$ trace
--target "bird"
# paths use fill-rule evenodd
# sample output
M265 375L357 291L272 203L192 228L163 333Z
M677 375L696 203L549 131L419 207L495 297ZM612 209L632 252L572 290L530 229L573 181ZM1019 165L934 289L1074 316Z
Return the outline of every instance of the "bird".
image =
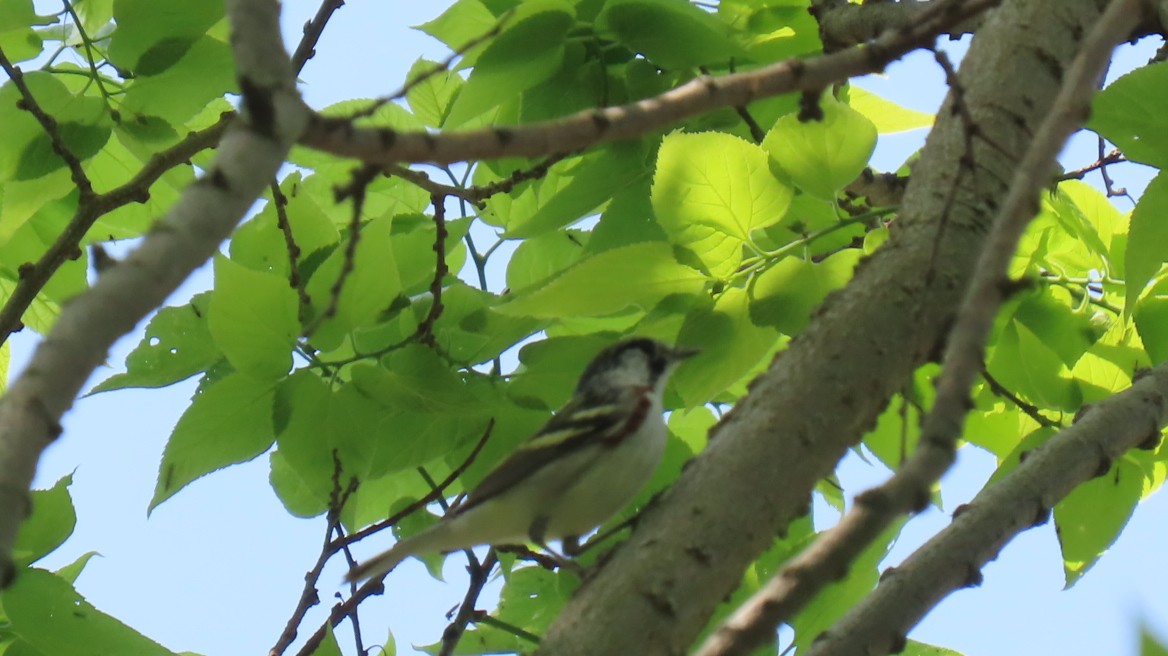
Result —
M482 545L522 544L528 541L546 548L547 539L563 539L566 546L591 531L626 505L650 479L663 455L667 437L662 397L669 376L681 362L699 352L695 349L671 346L655 339L637 337L614 343L597 354L583 372L569 402L536 433L490 471L463 501L427 530L398 541L391 548L351 569L345 579L352 583L388 573L407 557L434 552L446 552Z

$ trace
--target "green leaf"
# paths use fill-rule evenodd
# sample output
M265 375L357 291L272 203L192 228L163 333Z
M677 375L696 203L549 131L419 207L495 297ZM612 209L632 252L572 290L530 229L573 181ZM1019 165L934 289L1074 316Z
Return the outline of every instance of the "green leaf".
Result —
M560 68L564 54L564 36L575 20L572 6L562 0L533 0L522 5L508 21L502 33L491 42L477 59L472 73L452 106L445 127L456 127L548 79Z
M115 0L81 0L73 3L75 9L82 19L82 26L89 35L96 35L99 30L108 26L113 16L113 9Z
M177 59L156 74L142 75L127 86L122 107L125 112L140 115L156 116L172 124L182 125L211 101L236 89L234 62L230 48L226 43L210 37L201 37L185 47Z
M283 462L273 459L273 483L289 510L300 516L323 509L333 488L334 455L339 458L345 475L366 480L425 464L452 451L466 441L481 434L486 422L490 393L483 384L465 384L427 347L411 346L388 355L384 367L363 363L352 367L353 382L332 390L312 372L298 372L280 387L277 397L278 452Z
M274 402L275 431L278 447L271 457L270 483L290 514L300 517L315 516L327 510L333 486L334 460L330 436L331 430L328 422L331 392L328 386L316 373L309 370L300 370L280 383L277 389Z
M445 288L442 298L444 309L434 328L434 337L441 349L457 362L476 364L489 361L544 326L547 322L526 317L505 315L494 308L502 300L493 294L476 289L459 282Z
M1168 167L1168 118L1162 110L1168 99L1168 64L1160 62L1140 67L1116 80L1093 98L1091 113L1087 126L1120 148L1128 159L1160 168Z
M913 640L909 640L901 654L904 656L962 656L960 652L955 651L951 649L920 642Z
M652 194L652 203L658 221L674 242L694 252L714 276L723 277L733 273L741 263L743 245L749 241L753 231L780 222L793 198L793 190L772 175L766 153L759 147L736 137L721 133L684 134L675 133L666 137L659 152Z
M114 125L104 102L99 97L74 94L54 75L34 71L23 76L25 83L43 111L52 116L57 123L57 131L65 145L74 156L84 161L98 153L108 140ZM50 138L31 114L19 108L18 100L23 96L9 79L0 89L0 139L5 145L0 151L0 181L32 181L65 167L64 160L54 152Z
M1133 321L1145 348L1148 356L1153 364L1158 364L1168 360L1168 284L1162 283L1156 285L1151 292L1140 299L1134 313Z
M1160 271L1165 259L1162 245L1168 242L1168 223L1161 219L1168 213L1168 177L1161 172L1149 184L1132 212L1125 260L1126 282L1126 297L1125 308L1129 311L1134 308L1147 283Z
M850 280L856 266L863 254L859 249L845 249L818 263L791 257L782 259L773 266L754 277L749 288L751 301L751 317L756 324L776 327L785 334L792 336L799 334L809 322L811 313L831 291L840 287Z
M174 656L173 652L150 640L114 618L98 610L77 593L67 581L49 572L37 569L31 569L21 573L12 585L4 591L0 599L10 624L8 629L41 654L56 656L96 656L108 654L121 654L137 656Z
M1053 429L1046 427L1040 427L1024 435L1021 439L1016 441L1014 448L1004 457L1000 457L1000 463L998 467L993 473L986 485L992 485L1003 478L1019 466L1029 452L1040 447L1052 438L1056 434Z
M436 414L479 415L486 409L467 389L461 380L435 351L422 345L412 344L391 353L383 358L381 367L370 365L354 367L352 374L354 383L366 393L391 407L403 410L419 410Z
M0 47L10 62L16 63L36 57L41 51L43 46L41 38L31 27L35 25L51 24L52 19L42 19L36 14L33 0L0 0Z
M60 313L60 308L57 304L42 297L37 297L23 315L22 320L25 326L42 335L47 334ZM8 299L13 293L16 286L16 281L6 276L0 276L0 298Z
M1017 446L1022 437L1036 425L1018 409L997 401L996 397L991 396L993 403L992 407L975 409L968 414L962 436L966 441L995 455L1002 462Z
M1142 494L1145 476L1139 466L1123 458L1115 463L1107 473L1081 485L1055 506L1054 515L1056 529L1063 556L1066 587L1070 588L1085 574L1114 542L1128 521Z
M494 28L497 21L495 16L480 0L456 0L448 9L435 19L421 25L416 28L444 43L451 49L457 51L472 41L480 38Z
M335 349L347 334L354 329L371 325L382 312L388 309L401 292L401 280L393 257L394 246L391 234L393 218L383 217L362 224L351 264L351 270L343 281L334 315L325 319L311 337L314 345L323 350ZM347 237L316 270L308 281L307 288L315 315L320 316L337 297L336 286L345 267L351 237Z
M113 16L118 26L110 40L108 54L110 61L123 70L143 74L157 74L177 62L192 44L225 15L223 3L186 2L169 5L161 12L155 0L114 0Z
M1083 252L1087 261L1082 269L1084 272L1105 268L1109 252L1095 226L1080 210L1067 194L1063 193L1061 187L1049 194L1044 194L1043 205L1049 207L1061 227Z
M33 490L31 494L32 514L21 523L13 549L12 555L17 567L23 567L38 560L60 546L72 533L76 524L76 514L68 488L72 483L72 474L60 478L51 489L43 490Z
M508 395L519 404L548 410L557 409L569 400L582 372L592 357L613 341L613 337L599 334L553 337L524 345L519 352L520 367L512 378L508 387Z
M407 80L415 80L427 75L426 79L410 88L407 93L406 99L415 115L429 126L437 128L443 127L454 101L464 86L464 81L456 72L448 70L435 62L419 58L411 68L407 75Z
M638 182L649 173L643 159L643 150L639 142L620 142L581 159L568 169L558 167L560 174L569 179L555 190L532 215L521 221L508 222L504 238L525 238L545 234L549 231L574 223L602 205L623 189Z
M524 567L512 571L501 592L497 614L500 620L515 624L536 635L542 635L578 587L580 582L574 577L565 576L537 567Z
M743 2L720 2L717 10L724 21L746 32L740 39L755 61L775 62L796 56L821 53L824 49L819 37L819 24L807 9L806 2L754 2L747 0Z
M340 239L338 230L311 194L303 193L301 186L301 174L293 171L279 184L287 202L282 210L299 254L297 260L301 281L311 274L311 258L325 250L336 246ZM233 261L255 271L270 273L286 278L290 275L289 253L285 234L279 227L275 204L269 201L259 213L239 226L231 237L229 253Z
M327 510L329 502L328 491L316 489L315 483L289 461L288 456L283 449L278 449L270 454L269 463L269 483L289 514L296 517L307 518L318 516Z
M706 278L694 269L678 263L667 244L647 242L606 251L584 259L547 284L520 295L497 308L505 314L552 318L597 316L610 315L632 305L646 310L669 294L696 294L704 287Z
M1017 321L1011 321L999 336L987 366L992 375L1008 389L1042 406L1072 413L1078 410L1082 403L1081 392L1069 374L1067 367L1047 344L1045 340Z
M70 220L54 211L48 210L40 213L34 219L20 227L7 242L0 245L0 268L8 269L18 278L20 263L38 261L64 230ZM41 291L41 298L61 303L87 289L88 254L83 251L77 259L64 261Z
M1168 656L1168 646L1160 642L1146 627L1141 630L1140 652L1140 656Z
M101 555L95 551L89 551L70 563L56 570L55 574L69 582L70 584L74 584L90 560L95 556Z
M935 118L932 114L921 112L904 107L854 85L848 88L848 106L868 119L880 134L892 134L932 126Z
M507 264L506 280L507 288L513 293L519 293L534 285L544 282L569 267L583 256L588 234L577 231L557 231L522 241L515 250Z
M310 656L342 656L342 652L336 639L331 623L326 623L325 627L326 631L322 640L310 654Z
M201 389L178 421L164 451L155 492L149 506L151 511L192 481L206 474L229 465L251 460L268 449L275 439L272 421L274 383L233 372Z
M195 180L194 166L182 164L170 169L150 186L148 199L143 203L130 203L99 218L87 234L84 243L89 243L142 236L178 199L180 192ZM150 149L137 153L131 152L120 139L111 139L101 153L94 157L87 166L87 171L96 189L108 189L128 182L130 171L137 171L158 149ZM224 106L218 103L212 103L220 109Z
M429 290L434 278L436 262L434 247L437 235L433 217L417 214L398 214L393 217L391 234L393 261L397 270L403 295L413 297ZM451 272L459 271L465 261L466 250L463 238L470 226L471 218L445 221L447 234L445 240L446 265Z
M209 304L209 328L214 341L237 370L259 378L273 380L287 374L292 364L291 350L299 334L298 305L296 294L289 286L287 281L276 276L252 271L221 255L217 255L214 262L215 276L215 288Z
M585 250L590 253L597 253L614 248L647 241L668 241L668 237L655 219L650 199L650 185L644 179L637 184L623 189L610 201L593 230Z
M73 215L77 205L76 196L72 195L73 187L69 173L66 168L60 168L40 178L32 180L11 180L5 183L0 183L0 197L4 201L0 206L0 244L4 244L25 228L33 216L42 221ZM12 266L13 261L5 257L4 260ZM0 161L5 156L0 149ZM95 159L100 159L103 155L99 154Z
M1097 236L1104 244L1107 266L1112 275L1121 278L1125 275L1124 264L1126 252L1129 224L1128 217L1119 211L1102 192L1088 184L1078 180L1067 180L1058 184L1058 191L1076 206L1086 221L1092 225Z
M819 104L823 114L822 119L801 122L795 113L782 116L767 134L762 146L800 188L821 199L830 200L846 185L854 180L868 163L876 144L877 129L870 121L857 111L828 95L821 97Z
M1102 335L1104 330L1093 322L1089 314L1075 311L1065 303L1057 301L1050 292L1055 291L1050 289L1045 293L1029 294L1018 306L1014 314L1015 319L1028 328L1036 335L1041 335L1044 343L1055 352L1067 367L1073 367L1078 360Z
M708 402L716 397L732 384L751 373L766 368L770 360L767 356L779 343L779 335L775 328L753 324L750 315L750 299L745 289L729 288L717 299L712 309L700 308L688 315L677 339L678 344L701 347L701 352L683 363L671 379L671 383L681 396L685 406L692 407Z
M730 37L728 26L712 14L682 0L609 0L596 20L597 29L602 35L609 36L663 68L674 70L686 70L705 64L722 63L745 54Z
M133 387L156 388L173 384L208 369L223 358L223 354L216 346L207 325L207 316L210 293L197 294L187 305L162 308L146 326L144 337L126 359L126 372L113 375L95 387L89 394Z
M283 233L278 226L275 206L269 201L260 212L237 227L231 238L228 252L232 261L253 271L270 274L287 279L290 272L288 249ZM333 226L324 218L329 228ZM302 247L301 256L306 253Z
M3 396L7 391L11 362L11 340L6 340L0 347L0 396Z

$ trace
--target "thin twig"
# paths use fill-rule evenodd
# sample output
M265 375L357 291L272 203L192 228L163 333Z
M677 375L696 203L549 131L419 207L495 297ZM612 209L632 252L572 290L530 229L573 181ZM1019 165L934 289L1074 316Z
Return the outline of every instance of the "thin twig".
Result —
M511 634L535 645L540 642L540 637L515 625L497 618L484 611L477 610L472 613L471 621L475 623L493 627Z
M435 346L435 339L433 333L434 324L440 316L443 310L442 298L443 282L449 272L445 255L445 247L447 235L447 229L445 221L445 195L436 194L431 197L431 202L434 208L435 239L433 246L436 256L435 272L430 286L431 304L427 315L419 324L415 332L416 339L422 343Z
M474 607L488 579L489 573L497 562L497 556L495 551L492 547L488 552L481 563L471 554L469 559L470 563L468 567L469 578L467 590L455 618L451 622L444 631L438 656L452 656L458 643L466 628L477 612Z
M348 228L348 240L345 247L340 271L329 292L329 302L323 311L303 331L303 337L311 337L323 322L336 315L345 284L355 267L356 254L361 234L361 221L366 194L369 185L380 173L379 167L367 165L356 169L349 184L337 190L335 196L337 203L352 197L352 212Z
M750 131L751 137L755 143L761 144L765 137L766 133L750 113L745 105L738 105L734 107L735 111ZM710 69L706 66L700 66L699 71L703 74L709 76L711 75ZM735 73L733 65L728 72Z
M97 69L91 41L84 28L83 24L76 12L71 0L63 0L64 7L73 19L75 27L81 39L84 48L86 52L86 60L89 66L91 77L97 86L100 93L107 104L110 102L110 96L103 83L102 77ZM115 121L117 117L115 112Z
M1115 188L1114 184L1107 171L1107 157L1104 153L1105 147L1105 141L1102 137L1098 137L1098 161L1101 162L1099 169L1106 191L1108 198L1119 196L1128 196L1128 191L1124 188Z
M1096 170L1102 170L1109 165L1128 161L1122 152L1118 148L1113 150L1099 158L1094 162L1081 168L1066 172L1055 179L1058 182L1069 180L1081 180L1089 173ZM1105 170L1102 174L1106 175Z
M1045 427L1058 429L1064 427L1061 423L1043 416L1038 407L1023 400L1003 385L984 368L981 375L994 393L999 396L1006 398L1020 410L1040 425Z
M290 267L289 278L289 285L297 291L299 301L298 308L298 319L301 324L305 321L306 313L311 306L311 299L300 275L299 266L299 258L301 254L301 250L295 241L287 213L288 198L283 194L278 181L274 180L270 186L278 226L284 237Z
M320 602L317 583L325 565L334 553L331 549L333 533L339 529L341 511L357 487L357 479L351 479L343 489L340 480L343 471L340 459L334 449L333 456L334 461L333 484L326 520L325 539L314 567L305 574L305 583L297 604L279 637L269 652L269 656L281 656L297 637L297 629L309 610Z
M316 54L315 47L333 13L344 5L344 0L324 0L313 18L304 25L302 38L298 45L296 50L292 57L292 64L298 75L307 62Z

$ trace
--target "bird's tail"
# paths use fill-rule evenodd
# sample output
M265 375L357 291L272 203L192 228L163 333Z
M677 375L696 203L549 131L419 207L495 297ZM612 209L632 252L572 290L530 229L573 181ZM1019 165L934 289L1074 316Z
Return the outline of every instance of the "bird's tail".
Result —
M364 580L389 573L403 560L411 554L400 542L392 548L372 558L353 567L345 576L345 582L360 582Z

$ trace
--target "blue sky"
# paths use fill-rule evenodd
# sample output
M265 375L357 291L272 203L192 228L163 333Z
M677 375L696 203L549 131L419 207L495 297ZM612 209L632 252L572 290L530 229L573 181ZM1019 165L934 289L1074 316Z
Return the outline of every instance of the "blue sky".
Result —
M194 389L193 381L162 390L129 390L82 399L65 418L65 434L47 453L38 472L37 487L46 487L62 476L75 471L73 494L79 516L76 534L42 565L58 567L93 549L103 555L91 561L77 585L93 604L174 650L214 655L265 653L280 632L299 595L304 572L313 565L323 537L324 520L298 520L287 515L267 483L266 457L200 479L145 517L164 443ZM1168 532L1168 498L1161 493L1144 502L1111 552L1072 590L1062 591L1062 566L1052 524L1026 532L987 567L981 588L959 591L941 604L909 637L974 655L1071 654L1134 654L1139 621L1146 620L1168 635L1168 568L1153 566ZM302 76L306 100L317 108L347 98L379 96L397 90L417 56L439 59L447 54L438 42L408 27L434 18L447 3L356 1L347 2L335 15ZM419 564L410 561L387 579L388 594L367 604L361 614L366 644L382 643L391 628L401 653L410 653L407 645L435 643L446 623L445 614L462 599L464 575L459 557L448 559L446 584L429 578ZM861 85L914 109L933 112L943 96L942 75L929 54L890 67L886 76L863 79ZM973 496L995 466L990 456L967 447L942 487L949 509ZM893 564L948 522L935 508L910 523L887 563ZM924 140L924 130L882 139L874 163L883 170L895 169ZM850 493L883 479L886 473L850 457L840 474ZM284 31L291 48L318 3L296 0L285 3ZM324 572L322 602L304 626L318 626L343 574L340 564ZM1069 168L1094 160L1094 140L1079 138L1063 157ZM113 374L141 334L122 340L92 383ZM1136 165L1113 169L1118 184L1140 191L1149 176ZM205 268L170 299L177 304L211 283ZM35 337L25 332L14 339L14 372L25 362ZM1158 44L1128 50L1115 71L1144 63ZM386 546L384 536L361 552L368 555ZM340 643L351 654L352 643L344 629Z

